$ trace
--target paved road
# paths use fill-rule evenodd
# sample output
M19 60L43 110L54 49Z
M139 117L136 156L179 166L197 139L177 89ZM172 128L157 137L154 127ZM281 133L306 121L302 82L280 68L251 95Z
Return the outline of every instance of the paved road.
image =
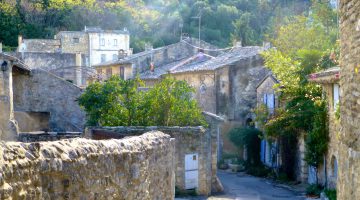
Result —
M208 200L302 200L306 198L301 196L300 196L289 190L277 187L273 185L268 181L263 179L250 176L243 174L237 174L220 171L218 175L223 185L225 190L225 194L208 198Z
M191 200L199 199L204 200L304 200L306 197L300 196L289 190L275 186L268 181L263 179L254 177L244 174L238 174L228 172L220 171L218 175L225 189L225 193L221 195L218 195L206 198L195 198Z

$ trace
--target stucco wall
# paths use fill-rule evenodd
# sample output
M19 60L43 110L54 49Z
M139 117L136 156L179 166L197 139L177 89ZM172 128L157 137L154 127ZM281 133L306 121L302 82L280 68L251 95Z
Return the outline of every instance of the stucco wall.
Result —
M85 137L96 139L119 138L131 135L138 135L151 130L155 130L163 132L170 135L173 138L175 138L175 163L176 185L181 189L185 189L185 155L197 153L198 155L198 176L199 184L197 190L198 193L202 195L209 195L211 192L212 180L216 178L216 168L214 169L212 153L212 140L216 140L216 135L212 136L211 132L201 127L88 127L85 132ZM216 163L216 153L214 162ZM215 170L215 175L213 171L213 170Z
M45 71L38 69L31 71L30 75L22 74L13 74L14 84L13 82L14 100L14 107L15 111L30 112L50 112L50 122L49 126L51 131L82 131L85 123L85 114L78 105L77 99L81 94L82 90L78 87Z
M87 199L91 200L100 199L139 200L174 199L174 142L169 136L159 132L151 132L138 137L132 137L120 140L97 141L84 139L63 140L55 142L23 143L10 142L6 143L0 143L0 190L0 199L71 199L78 200Z
M360 115L360 86L359 88L360 80L360 58L359 54L360 48L360 1L356 0L340 0L340 13L341 53L340 63L341 75L340 80L341 94L340 103L341 117L340 121L341 126L339 160L339 165L338 184L337 188L338 192L338 199L360 199Z

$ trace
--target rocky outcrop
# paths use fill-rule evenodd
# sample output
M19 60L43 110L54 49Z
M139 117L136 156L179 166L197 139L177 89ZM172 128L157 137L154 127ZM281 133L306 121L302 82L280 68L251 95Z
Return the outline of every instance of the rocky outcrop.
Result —
M119 140L105 140L99 141L84 139L63 140L54 142L29 143L9 142L0 144L0 199L118 199L131 200L174 199L174 142L169 135L159 132L152 132L135 137L130 137Z

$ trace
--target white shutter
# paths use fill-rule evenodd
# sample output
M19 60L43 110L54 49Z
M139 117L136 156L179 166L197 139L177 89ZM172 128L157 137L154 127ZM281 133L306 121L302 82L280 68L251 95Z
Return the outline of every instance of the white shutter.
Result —
M339 102L340 94L339 89L340 89L338 84L334 84L333 87L333 96L334 110L336 110L336 106Z

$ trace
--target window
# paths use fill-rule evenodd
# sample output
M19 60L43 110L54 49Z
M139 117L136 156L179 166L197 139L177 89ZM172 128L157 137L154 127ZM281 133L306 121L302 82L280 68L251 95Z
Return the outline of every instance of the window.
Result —
M105 39L103 37L100 42L101 47L102 46L105 46Z
M275 95L273 94L264 94L264 97L263 102L267 107L269 111L270 114L273 114L274 113L275 105Z
M333 87L333 106L335 111L336 109L336 107L339 102L340 98L340 88L338 84L334 84Z
M106 54L101 54L101 61L102 63L106 61Z
M120 78L124 80L125 78L125 68L124 67L120 67Z
M118 59L118 55L117 54L113 54L112 58L113 56L113 61L116 61Z
M117 39L114 39L114 46L118 46L118 42Z
M112 69L111 68L107 68L106 71L106 77L109 78L112 76Z
M73 37L73 43L79 43L79 38L75 37L74 39Z

